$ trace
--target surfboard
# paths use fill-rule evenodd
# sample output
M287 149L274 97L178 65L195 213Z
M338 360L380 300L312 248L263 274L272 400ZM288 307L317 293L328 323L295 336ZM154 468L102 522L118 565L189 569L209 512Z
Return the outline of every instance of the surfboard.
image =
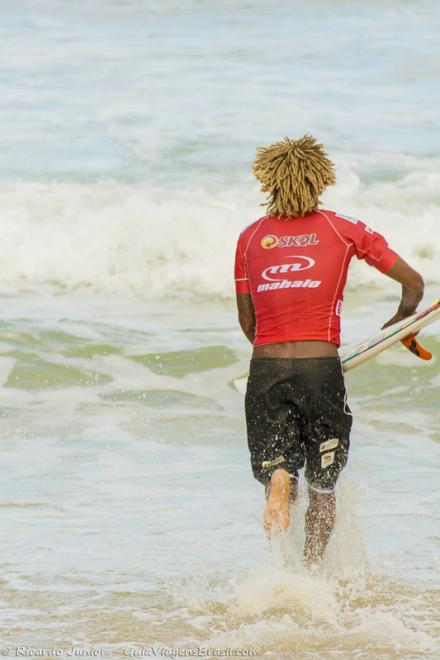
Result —
M409 337L411 341L404 341L407 348L423 359L428 359L432 356L417 344L413 338L415 333L432 323L440 318L440 298L429 307L376 333L360 343L355 343L344 347L339 350L343 371L347 372L374 357L399 341ZM247 375L233 381L235 387L240 393L245 394L247 381Z
M409 335L412 335L436 320L440 317L440 298L429 307L409 317L380 331L366 340L358 344L352 344L343 348L339 352L344 372L348 371L355 367L372 358L378 354Z

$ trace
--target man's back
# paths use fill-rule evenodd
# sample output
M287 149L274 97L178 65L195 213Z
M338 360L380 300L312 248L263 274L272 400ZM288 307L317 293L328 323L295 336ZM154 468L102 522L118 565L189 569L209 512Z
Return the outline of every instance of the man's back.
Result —
M237 247L235 275L238 293L251 293L256 319L256 333L254 346L291 341L325 341L340 345L340 319L344 289L350 260L354 256L365 260L382 272L386 272L397 259L397 254L389 248L384 238L356 219L329 211L316 210L300 218L289 219L266 216L249 225L240 236Z

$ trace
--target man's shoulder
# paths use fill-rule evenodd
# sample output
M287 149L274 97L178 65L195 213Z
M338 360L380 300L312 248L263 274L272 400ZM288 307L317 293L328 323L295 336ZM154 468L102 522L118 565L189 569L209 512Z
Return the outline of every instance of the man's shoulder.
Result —
M239 239L243 239L250 238L253 234L254 232L258 230L259 227L267 217L268 216L263 216L252 222L243 228L241 232L240 231Z
M267 219L268 216L263 216L253 221L242 229L241 234L242 235L246 233L250 233L254 230L258 228L258 227L263 221Z
M361 222L359 218L346 214L331 210L325 209L320 209L321 214L324 215L329 219L339 224L343 224L348 223L355 225Z

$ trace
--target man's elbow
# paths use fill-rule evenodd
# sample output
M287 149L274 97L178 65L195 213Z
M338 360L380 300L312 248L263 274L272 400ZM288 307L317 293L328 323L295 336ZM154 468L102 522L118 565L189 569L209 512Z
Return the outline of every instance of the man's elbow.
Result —
M396 261L386 273L390 277L398 282L402 285L403 292L405 296L411 298L411 301L416 301L416 305L422 299L424 291L424 281L422 276L400 257L398 257Z

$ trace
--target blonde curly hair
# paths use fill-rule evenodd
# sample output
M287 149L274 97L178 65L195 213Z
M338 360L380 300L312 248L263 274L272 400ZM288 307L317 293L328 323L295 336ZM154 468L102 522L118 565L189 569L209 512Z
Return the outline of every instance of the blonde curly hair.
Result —
M333 185L336 181L334 164L327 156L323 146L312 135L306 135L299 139L294 140L287 137L279 142L268 147L257 147L257 155L252 168L253 173L262 185L261 190L269 195L266 203L268 216L282 216L287 218L301 217L314 210L319 202L319 197L328 185Z

